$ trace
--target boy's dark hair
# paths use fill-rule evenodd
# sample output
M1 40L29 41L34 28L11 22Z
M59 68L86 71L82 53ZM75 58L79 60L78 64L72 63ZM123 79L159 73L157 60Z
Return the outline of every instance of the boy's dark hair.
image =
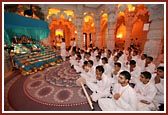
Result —
M104 69L103 66L99 65L101 66L96 66L96 69L102 72L103 73L104 73Z
M84 61L84 65L88 64L88 61Z
M157 70L161 70L164 71L164 67L163 66L159 66L158 68L157 66Z
M82 58L80 54L77 55L77 56L80 60Z
M136 61L135 60L131 60L130 63L130 65L136 65Z
M147 79L151 79L151 73L147 71L141 72L141 74Z
M62 42L65 42L65 38L62 38Z
M119 67L121 67L121 63L120 62L117 62L113 64L116 65Z
M93 61L92 60L88 60L88 64L89 62L92 66L93 65Z
M119 59L119 56L117 55L113 57L115 57L115 58Z
M147 58L147 54L141 54L146 58Z
M152 61L153 61L153 57L149 56L146 57L151 60Z
M122 75L126 78L125 79L131 80L129 79L131 79L131 74L127 71L123 71L119 74Z
M108 63L108 59L105 57L103 57L102 60L103 60L107 63Z
M100 59L101 58L100 55L98 55L95 57Z

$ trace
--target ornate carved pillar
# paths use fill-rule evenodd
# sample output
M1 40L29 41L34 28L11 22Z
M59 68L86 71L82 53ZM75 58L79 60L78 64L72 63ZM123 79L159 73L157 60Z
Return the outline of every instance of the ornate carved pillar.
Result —
M126 33L125 42L125 46L124 46L126 50L130 45L132 37L132 31L133 25L136 20L135 21L136 18L134 12L129 12L128 9L126 9L125 14L125 19Z
M127 23L126 26L126 32L125 43L124 47L127 48L129 47L131 42L132 36L132 32L133 24L131 24Z
M107 47L108 49L113 50L115 47L115 33L114 35L115 31L115 24L116 18L115 13L114 15L111 11L109 15L108 18L109 16L108 21L108 34Z
M77 5L77 11L75 12L76 14L76 20L77 34L77 47L82 48L83 48L83 34L82 30L83 18L83 5Z
M164 20L163 22L164 18L164 6L160 4L156 4L154 5L147 5L150 15L149 19L151 22L148 34L147 35L147 40L144 47L144 53L146 53L146 54L151 56L155 59L157 58L160 52L162 47L161 42L161 41L164 37Z

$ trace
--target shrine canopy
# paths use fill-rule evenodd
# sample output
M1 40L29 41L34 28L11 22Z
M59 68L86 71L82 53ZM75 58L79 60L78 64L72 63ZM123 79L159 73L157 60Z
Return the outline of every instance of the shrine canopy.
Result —
M17 14L6 12L4 12L4 42L7 44L11 44L12 38L14 35L19 36L23 36L23 35L27 36L31 36L32 38L33 39L38 41L48 37L50 31L48 27L48 23L44 21L36 19L26 17L22 16L21 16Z

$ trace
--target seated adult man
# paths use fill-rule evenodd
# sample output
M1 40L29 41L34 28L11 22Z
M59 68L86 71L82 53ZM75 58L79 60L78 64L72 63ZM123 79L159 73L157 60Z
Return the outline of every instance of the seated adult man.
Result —
M122 71L119 76L118 82L120 83L115 84L112 91L112 98L100 98L98 101L98 103L100 107L103 111L136 111L137 108L136 107L137 99L135 90L129 85L129 81L131 77L130 73L127 71Z

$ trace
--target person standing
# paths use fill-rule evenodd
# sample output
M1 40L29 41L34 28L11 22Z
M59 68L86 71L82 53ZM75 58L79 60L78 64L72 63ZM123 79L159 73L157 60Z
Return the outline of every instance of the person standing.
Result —
M61 55L64 62L66 59L66 49L65 38L62 38L61 47Z

